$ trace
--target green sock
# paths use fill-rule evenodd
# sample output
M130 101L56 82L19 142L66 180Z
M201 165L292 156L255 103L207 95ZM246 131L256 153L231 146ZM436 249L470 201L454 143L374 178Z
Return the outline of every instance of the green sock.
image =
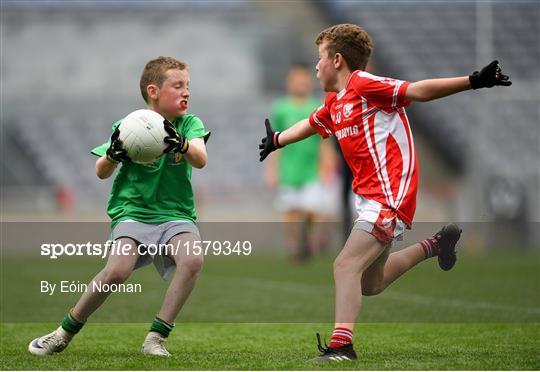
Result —
M85 324L84 322L81 322L73 317L71 314L71 309L66 316L64 318L61 323L62 328L66 331L72 334L77 334Z
M150 331L156 332L160 333L163 337L168 337L174 326L156 316L153 321L151 325Z

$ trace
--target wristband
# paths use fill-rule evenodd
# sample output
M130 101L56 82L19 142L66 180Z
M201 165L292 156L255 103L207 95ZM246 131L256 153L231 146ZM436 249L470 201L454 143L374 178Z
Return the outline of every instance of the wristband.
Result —
M107 160L114 165L118 165L116 164L120 163L112 158L107 154L106 157Z
M277 148L284 147L279 144L279 135L282 133L278 131L274 133L273 143L276 148Z
M469 75L469 80L471 88L475 90L481 88L479 81L478 72L479 71L475 71L473 74Z
M186 139L185 143L183 147L179 152L182 154L188 153L187 152L189 149L189 141Z

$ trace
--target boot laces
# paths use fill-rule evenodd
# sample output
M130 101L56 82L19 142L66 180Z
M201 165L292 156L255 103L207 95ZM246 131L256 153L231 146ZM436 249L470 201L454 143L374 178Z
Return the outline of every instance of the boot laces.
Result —
M66 341L58 335L56 331L46 336L42 339L40 340L41 344L46 345L44 346L51 345L52 345L56 347L61 347L65 345Z
M165 343L166 339L161 337L156 337L152 340L155 342L155 346L161 351L166 354L169 354L165 347Z
M324 346L324 348L322 345L321 338L319 333L317 333L316 336L317 336L318 344L318 350L324 354L334 353L333 352L333 351L327 344L325 339Z

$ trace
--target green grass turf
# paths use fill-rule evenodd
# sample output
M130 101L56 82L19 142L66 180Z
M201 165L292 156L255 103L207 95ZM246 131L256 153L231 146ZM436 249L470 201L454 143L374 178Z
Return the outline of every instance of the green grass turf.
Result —
M321 258L301 267L289 265L282 256L260 255L238 258L208 258L196 288L182 312L169 342L169 347L175 358L168 360L141 357L138 351L146 330L162 299L166 285L151 268L138 269L129 280L143 284L142 294L114 294L94 315L89 323L66 352L49 358L36 358L27 353L27 344L31 339L51 331L78 298L79 294L39 294L39 281L79 280L86 283L103 265L103 260L85 258L52 260L3 255L1 267L1 369L318 369L316 365L306 363L307 359L317 354L315 332L330 335L333 315L332 257ZM360 358L357 363L321 367L331 369L539 369L540 333L540 261L537 253L513 254L505 253L486 255L460 255L459 263L451 272L442 272L433 260L420 264L380 295L365 298L355 337Z
M198 370L311 370L315 369L366 370L508 370L539 369L540 324L471 324L435 324L429 323L385 324L363 324L358 327L357 344L359 361L336 364L317 365L306 361L317 354L314 331L330 331L331 324L200 324L186 323L178 325L169 338L168 347L174 358L144 357L138 353L147 325L143 324L89 324L64 352L48 357L37 357L29 354L26 349L29 341L34 337L50 330L55 324L2 324L1 370L22 369L27 370L84 369L99 370L104 369L173 370L177 369Z
M459 262L451 272L442 272L434 259L419 264L379 295L365 298L361 321L369 322L540 322L540 255L529 253L522 254L460 255ZM332 257L318 259L305 266L293 266L280 256L258 255L238 258L224 258L208 257L194 292L183 310L179 321L183 322L316 323L333 323L333 298ZM57 293L52 296L40 293L40 280L46 280L57 283L61 280L88 282L104 264L103 260L86 258L53 260L4 256L2 261L1 280L1 322L58 322L81 294L75 293ZM142 293L112 295L93 317L92 322L147 322L160 306L167 286L159 277L153 267L146 267L134 272L129 281L142 284Z

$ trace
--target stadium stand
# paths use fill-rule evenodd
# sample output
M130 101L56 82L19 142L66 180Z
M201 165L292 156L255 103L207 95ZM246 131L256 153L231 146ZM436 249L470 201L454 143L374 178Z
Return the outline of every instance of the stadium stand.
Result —
M539 205L538 195L540 170L540 120L539 116L540 80L540 3L536 1L492 2L433 2L411 1L383 2L340 2L325 1L317 3L330 23L350 22L362 25L375 39L375 71L410 81L436 77L458 76L468 74L473 66L479 68L495 58L499 58L505 71L513 78L514 86L510 89L482 95L470 92L426 104L413 105L408 111L418 132L422 133L443 155L448 165L460 174L467 168L472 172L483 172L483 179L476 182L486 182L495 175L518 181L529 188L527 199L534 205ZM532 217L538 219L538 212Z
M94 159L89 153L91 148L106 141L110 133L110 125L127 113L144 106L139 93L138 82L144 63L157 55L176 55L189 63L192 76L192 111L199 115L213 132L212 141L233 144L237 133L246 133L255 144L258 139L257 130L249 128L262 120L267 109L259 85L258 61L249 46L253 45L253 36L238 37L239 32L235 27L242 3L234 7L226 3L210 10L195 3L191 6L140 11L138 5L123 12L112 6L97 6L84 12L77 8L60 8L48 6L43 9L7 7L8 17L4 39L7 58L3 61L2 80L9 93L3 97L4 109L2 125L23 144L20 148L4 148L3 167L9 180L5 185L15 200L24 198L17 186L33 182L30 177L11 177L7 165L20 149L35 161L35 166L43 175L41 185L67 185L75 191L80 207L92 207L97 200L104 201L111 183L99 181L93 173ZM223 189L257 182L256 157L247 157L241 146L220 146L220 155L200 176L199 185L220 185ZM246 27L257 28L252 20L244 23ZM241 18L250 20L248 7ZM149 41L151 34L156 35L155 40Z
M330 23L349 21L363 25L374 37L376 44L375 61L376 71L408 80L467 74L472 67L487 63L492 56L500 58L514 82L512 89L487 95L470 92L429 104L412 106L409 112L415 125L414 131L424 136L459 175L468 165L464 160L474 154L476 167L482 168L488 175L496 173L522 180L529 190L528 195L538 202L539 148L539 54L539 2L494 2L487 8L484 2L429 2L401 1L389 6L389 2L298 2L312 11L303 17L300 5L290 15L276 11L270 15L269 9L256 2L213 2L210 8L207 2L160 2L160 6L144 6L142 2L7 2L3 5L2 115L3 141L17 141L2 148L11 155L2 157L3 185L22 200L21 185L68 185L74 190L81 208L102 205L111 183L97 180L93 172L93 158L88 153L92 147L105 141L110 133L110 124L125 114L144 105L139 96L137 85L143 63L156 55L175 55L190 63L193 97L190 110L198 114L213 132L209 146L210 162L203 172L194 172L195 185L208 198L222 198L240 194L245 197L260 195L262 170L256 156L256 148L261 132L260 124L268 112L269 103L280 92L283 73L291 62L301 60L314 61L313 30ZM486 30L490 36L487 49L477 47ZM14 163L32 171L15 173ZM313 21L313 8L320 17Z

